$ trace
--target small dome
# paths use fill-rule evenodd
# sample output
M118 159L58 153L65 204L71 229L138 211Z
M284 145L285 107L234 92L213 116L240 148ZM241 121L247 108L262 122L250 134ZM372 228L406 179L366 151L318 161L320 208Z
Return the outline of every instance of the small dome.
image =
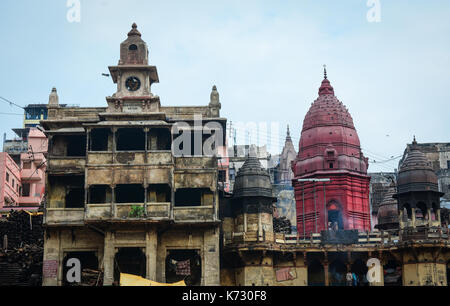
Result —
M272 187L269 173L263 169L259 161L256 157L252 157L248 156L243 166L241 167L236 176L235 183L233 191L233 198L246 197L272 197Z
M397 200L392 197L396 194L396 188L393 182L389 187L379 206L378 211L377 220L378 218L378 223L375 227L379 229L385 229L383 230L398 228L399 223L398 216L398 207Z
M415 191L434 191L438 192L438 179L424 153L421 152L415 139L414 140L410 150L400 167L398 177L398 193L403 193Z

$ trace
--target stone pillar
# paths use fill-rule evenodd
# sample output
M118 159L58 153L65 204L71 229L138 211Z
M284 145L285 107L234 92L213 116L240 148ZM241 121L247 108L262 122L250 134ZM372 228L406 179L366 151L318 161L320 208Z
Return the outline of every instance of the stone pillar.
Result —
M329 265L328 261L324 261L323 264L324 270L325 286L329 286Z
M403 219L404 217L404 213L403 209L402 209L398 211L399 213L399 225L400 229L403 229L404 227L404 223Z
M109 232L105 232L104 245L103 264L104 278L103 285L106 286L110 286L113 284L114 280L114 259L115 255L114 242L114 235L113 233L108 231Z
M439 221L439 226L443 225L441 223L441 212L440 208L438 209L437 209L435 214L436 220L437 221Z
M415 208L411 208L412 214L411 212L412 218L412 227L415 228L416 226L416 219Z
M59 260L60 254L60 236L59 231L55 230L46 229L44 233L44 243L43 266L43 271L42 286L58 286L58 269L60 265Z
M147 232L146 235L146 278L153 281L156 281L157 258L157 233L155 228L152 228L151 231Z
M433 223L432 225L433 222L432 219L431 208L427 208L427 212L428 224L429 227L432 227Z
M215 226L214 228L209 229L205 229L203 237L203 258L202 262L205 264L202 267L203 281L202 285L207 286L220 286L220 274L219 245L219 228Z

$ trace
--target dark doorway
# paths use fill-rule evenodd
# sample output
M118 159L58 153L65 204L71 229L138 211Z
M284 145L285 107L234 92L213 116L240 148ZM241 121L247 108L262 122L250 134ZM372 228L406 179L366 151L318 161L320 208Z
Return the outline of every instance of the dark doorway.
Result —
M111 190L110 186L104 185L94 185L89 187L89 204L101 204L110 203L111 199Z
M129 274L140 276L144 278L146 277L146 257L144 252L139 248L120 248L115 257L114 281L120 282L120 273L124 273Z
M331 230L343 230L344 228L343 220L342 211L339 204L335 201L331 201L328 205L328 229Z
M84 176L74 176L72 177L64 177L66 193L65 200L65 208L84 208L84 197L85 193L84 184Z
M93 129L90 134L90 151L97 151L99 152L104 151L108 151L108 142L111 131L110 129Z
M129 184L125 185L117 185L115 191L115 203L144 203L145 191L142 185L138 184Z
M323 266L318 259L314 259L309 263L308 264L308 286L323 286L325 285L325 281L324 268Z
M365 262L361 259L357 259L352 265L351 268L351 272L356 274L357 280L357 286L368 286L369 284L367 277L368 268Z
M168 250L168 254L166 258L166 283L173 283L178 282L184 280L187 286L200 286L201 284L202 269L201 262L201 257L198 250Z
M145 151L145 133L143 129L127 128L118 129L116 136L117 140L117 151Z
M392 260L388 260L387 264L383 266L384 276L384 285L387 286L402 286L402 267L400 263L395 260L391 259Z
M176 190L175 197L175 206L178 207L199 206L201 206L202 202L202 194L210 189L201 189L187 188L183 188L181 189Z
M67 146L67 156L70 157L82 157L86 156L86 135L69 135L71 136L66 136Z
M342 259L336 259L329 265L329 269L330 285L335 286L345 286L346 284L346 278L347 268Z
M84 251L82 252L70 252L65 255L63 262L63 282L64 286L70 286L79 285L79 283L69 283L67 280L67 273L71 267L67 267L67 261L72 258L75 258L79 260L81 265L81 271L88 269L96 270L99 268L98 265L98 259L95 252L93 251ZM83 284L83 279L82 277L81 281Z

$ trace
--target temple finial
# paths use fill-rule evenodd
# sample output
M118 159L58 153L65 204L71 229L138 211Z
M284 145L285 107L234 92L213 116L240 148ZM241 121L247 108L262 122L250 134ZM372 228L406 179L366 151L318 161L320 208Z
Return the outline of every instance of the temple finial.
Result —
M416 145L417 145L416 136L414 135L413 139L413 143L411 144Z
M324 78L327 79L327 74L326 65L323 65L324 69Z
M289 123L287 126L287 136L289 137L290 136L290 132Z

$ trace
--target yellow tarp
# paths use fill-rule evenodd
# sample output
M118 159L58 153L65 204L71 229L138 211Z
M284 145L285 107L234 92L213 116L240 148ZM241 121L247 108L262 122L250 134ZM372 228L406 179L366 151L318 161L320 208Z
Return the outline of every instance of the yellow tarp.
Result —
M181 281L176 283L169 284L163 283L159 283L154 281L148 280L139 276L129 274L121 273L120 276L120 286L186 286L185 282Z

